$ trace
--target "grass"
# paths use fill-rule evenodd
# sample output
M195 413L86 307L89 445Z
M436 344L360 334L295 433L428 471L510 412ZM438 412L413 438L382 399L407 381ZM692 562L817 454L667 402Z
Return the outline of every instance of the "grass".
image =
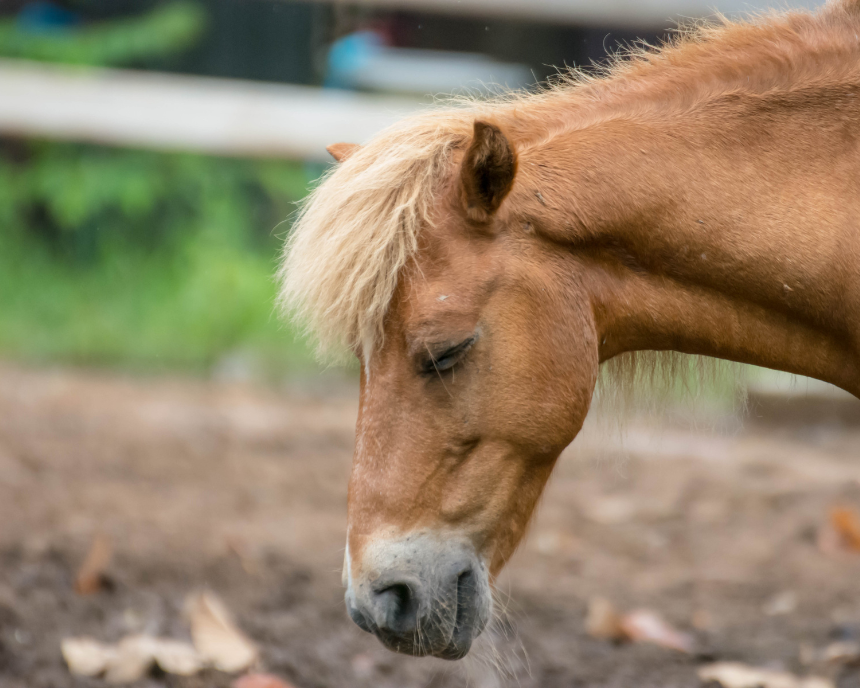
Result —
M233 248L200 236L169 252L144 253L125 250L105 250L97 261L81 264L60 258L39 241L7 240L0 243L0 355L33 363L58 362L120 366L144 371L187 370L206 373L226 357L239 355L262 375L281 375L314 366L312 354L293 330L276 316L273 305L276 288L272 277L276 256Z

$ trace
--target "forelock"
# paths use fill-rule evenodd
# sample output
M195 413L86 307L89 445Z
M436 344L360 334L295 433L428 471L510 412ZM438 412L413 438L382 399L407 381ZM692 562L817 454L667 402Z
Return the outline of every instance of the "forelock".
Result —
M316 342L321 356L337 358L358 347L369 353L380 344L383 336L383 324L402 269L417 249L419 232L430 220L433 203L450 171L453 152L468 141L473 116L462 110L436 111L409 119L386 130L339 165L333 168L303 202L286 244L279 275L281 307L299 321Z

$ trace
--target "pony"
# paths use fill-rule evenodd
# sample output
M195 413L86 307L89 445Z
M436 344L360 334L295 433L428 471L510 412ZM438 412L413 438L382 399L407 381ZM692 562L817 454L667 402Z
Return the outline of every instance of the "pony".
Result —
M657 48L645 46L615 60L599 74L566 73L540 91L430 109L388 128L364 145L338 144L328 149L339 162L302 205L286 245L280 272L282 304L315 335L323 356L355 355L360 363L360 400L348 497L348 525L343 577L350 618L394 651L453 659L464 657L492 615L492 582L517 547L560 452L576 437L586 417L603 363L619 383L676 352L752 364L818 378L860 396L860 2L841 0L813 13L793 12L699 25Z

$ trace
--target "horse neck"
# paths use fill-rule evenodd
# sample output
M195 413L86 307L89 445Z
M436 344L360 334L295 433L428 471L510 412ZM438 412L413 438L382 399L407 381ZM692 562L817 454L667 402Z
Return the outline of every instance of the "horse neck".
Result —
M519 184L511 204L541 237L560 247L584 277L599 333L601 361L631 350L672 350L754 364L823 379L860 396L860 188L860 157L857 153L860 89L852 83L827 83L794 92L726 95L685 112L618 113L581 130L562 134L521 152Z

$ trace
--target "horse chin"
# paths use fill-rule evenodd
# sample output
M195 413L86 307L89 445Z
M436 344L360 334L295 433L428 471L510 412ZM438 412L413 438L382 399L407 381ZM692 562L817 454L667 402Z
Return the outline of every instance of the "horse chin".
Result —
M464 658L469 652L475 639L483 632L491 613L487 608L476 608L464 609L458 605L456 622L450 635L445 634L442 628L430 625L421 630L421 634L398 634L379 626L351 604L347 592L347 608L350 617L361 629L376 636L383 646L392 651L416 657L425 657L429 656L449 660L458 660ZM479 604L486 607L482 600L474 600Z
M381 633L375 633L377 637L386 648L392 651L416 657L425 657L429 656L452 661L464 658L470 651L473 640L472 635L452 640L444 647L435 646L432 641L416 643L411 640L405 640L401 638L391 637ZM477 632L475 637L481 633Z
M432 632L426 634L422 640L416 642L414 638L397 637L375 629L371 631L387 649L403 654L418 657L430 656L447 660L458 660L464 658L469 652L475 639L482 633L484 624L480 626L467 628L457 628L447 644L433 638Z

